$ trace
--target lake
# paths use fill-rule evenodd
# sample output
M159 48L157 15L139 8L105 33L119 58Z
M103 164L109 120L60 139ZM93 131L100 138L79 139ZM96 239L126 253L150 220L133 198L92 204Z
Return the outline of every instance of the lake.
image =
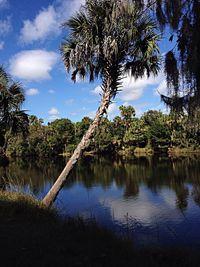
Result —
M200 247L200 156L176 157L172 158L155 156L151 157L133 157L129 159L110 157L87 157L82 159L71 174L66 184L58 196L55 205L58 209L61 215L81 216L86 219L95 219L99 225L103 226L121 235L129 235L137 246L169 246L178 245L188 247ZM12 160L7 168L0 167L0 185L2 189L13 190L18 190L30 193L40 199L45 195L61 171L65 164L65 160L61 158L55 161L45 160Z

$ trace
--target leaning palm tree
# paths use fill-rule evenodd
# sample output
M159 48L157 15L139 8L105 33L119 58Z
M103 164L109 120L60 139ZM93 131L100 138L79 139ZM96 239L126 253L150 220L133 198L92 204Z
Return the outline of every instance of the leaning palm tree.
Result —
M9 75L6 72L2 66L0 66L0 156L5 157L6 148L9 135L12 134L23 133L21 134L26 135L28 130L28 117L26 113L20 109L25 99L23 91L20 84L16 82L13 82Z
M43 203L48 206L52 204L61 188L64 184L69 174L85 149L89 146L91 138L93 137L102 117L106 112L110 103L119 91L121 87L121 80L127 73L136 78L152 74L156 75L159 69L159 51L157 43L159 39L154 21L146 14L142 13L132 1L126 0L87 0L85 6L82 6L80 10L77 14L63 25L71 29L70 35L62 45L61 50L63 59L67 72L72 70L72 80L75 81L78 74L81 78L89 77L89 81L93 81L97 77L102 78L102 100L95 117L92 123L75 150L64 169L48 193L43 199Z

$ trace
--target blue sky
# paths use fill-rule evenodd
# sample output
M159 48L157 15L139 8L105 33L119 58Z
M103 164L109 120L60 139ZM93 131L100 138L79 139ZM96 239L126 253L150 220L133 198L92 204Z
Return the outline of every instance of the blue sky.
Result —
M64 67L60 57L59 48L61 42L67 35L67 31L59 26L72 15L76 12L84 0L0 0L0 64L3 64L7 71L12 75L13 79L21 82L26 94L26 101L23 108L27 110L29 114L34 114L40 118L43 118L46 123L57 118L68 118L74 121L79 121L85 116L93 117L100 101L99 90L100 80L89 84L88 81L74 83L70 81L70 76L65 73ZM131 104L136 110L137 117L149 109L163 109L157 90L161 93L166 92L165 76L161 72L159 76L148 79L144 78L136 81L127 77L124 78L122 91L110 106L108 114L111 119L119 113L118 107L123 104L126 105ZM161 46L161 52L164 53L171 47L168 41L168 36L164 36Z

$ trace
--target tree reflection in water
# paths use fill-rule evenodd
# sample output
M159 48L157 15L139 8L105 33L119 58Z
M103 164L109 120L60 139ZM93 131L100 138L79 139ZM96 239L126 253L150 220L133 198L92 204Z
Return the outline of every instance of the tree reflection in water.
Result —
M67 182L59 194L56 204L61 214L68 215L79 215L85 218L95 218L98 223L116 231L127 232L127 226L133 236L134 242L139 245L154 244L157 242L159 246L167 241L170 246L177 241L179 245L184 242L190 245L199 242L200 236L199 226L200 218L200 155L185 157L161 157L157 156L149 157L133 157L128 159L120 157L86 157L81 159L76 167L72 172ZM25 160L21 159L15 160L11 160L9 166L0 166L0 190L15 190L24 191L36 196L41 200L65 165L65 159L62 158L57 160L42 159L38 160L34 159ZM175 239L174 232L179 239ZM158 234L160 239L158 242Z
M87 157L82 159L72 173L64 188L67 189L72 187L76 184L79 184L85 188L89 189L98 186L107 191L114 184L118 189L123 190L123 198L125 199L137 197L140 191L140 186L145 185L152 193L157 194L163 189L169 189L176 193L176 207L182 211L187 209L189 196L190 194L196 204L200 206L200 156L196 155L184 157L160 157L156 156L152 157L133 157L128 159L119 157ZM37 196L42 194L47 191L47 187L50 187L62 169L65 163L65 159L51 160L39 160L33 159L25 160L19 159L17 160L12 160L8 166L0 166L0 186L1 190L9 189L8 187L9 181L15 187L19 186L21 190L28 191Z

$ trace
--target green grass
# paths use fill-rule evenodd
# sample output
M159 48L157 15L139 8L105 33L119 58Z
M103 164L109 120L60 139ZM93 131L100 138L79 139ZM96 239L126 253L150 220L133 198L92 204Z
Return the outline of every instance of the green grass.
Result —
M134 249L132 243L127 239L122 239L107 231L98 227L95 223L85 223L81 218L61 220L54 209L48 209L38 201L31 197L18 193L6 193L2 192L0 195L0 236L1 266L5 267L9 266L13 267L17 266L22 267L34 266L43 267L49 266L61 267L82 266L86 267L95 266L137 266L142 267L146 266L150 267L165 266L198 266L199 262L199 258L196 254L183 250L156 249L156 250L141 250Z

